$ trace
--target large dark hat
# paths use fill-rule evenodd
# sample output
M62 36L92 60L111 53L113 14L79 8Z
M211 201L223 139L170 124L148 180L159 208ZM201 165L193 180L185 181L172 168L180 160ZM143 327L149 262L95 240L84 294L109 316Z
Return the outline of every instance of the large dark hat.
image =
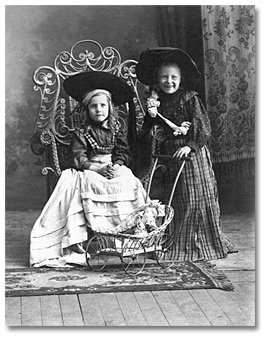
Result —
M186 79L189 83L194 85L199 78L201 74L197 68L196 64L188 54L182 50L177 48L165 47L157 47L159 48L148 49L142 52L138 63L136 66L136 75L140 82L147 85L155 85L156 81L154 74L156 69L164 62L173 62L180 66L181 71L186 74Z
M88 72L82 72L75 75L71 76L65 80L63 84L64 88L68 95L69 95L77 101L81 103L85 95L89 92L96 89L102 89L106 90L110 92L112 96L112 101L115 105L119 105L131 101L133 97L133 91L131 87L123 80L116 76L107 72L97 71L90 71Z

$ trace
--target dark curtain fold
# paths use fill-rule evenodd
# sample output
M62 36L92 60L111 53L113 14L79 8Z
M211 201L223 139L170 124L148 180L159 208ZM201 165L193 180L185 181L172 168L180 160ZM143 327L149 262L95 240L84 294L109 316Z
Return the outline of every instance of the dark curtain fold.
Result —
M203 48L201 16L201 6L194 5L192 6L157 6L156 10L157 22L157 30L158 46L163 46L181 48L189 54L196 63L198 68L202 75L200 81L198 82L195 90L199 92L200 97L205 103L205 96L203 75L204 71Z

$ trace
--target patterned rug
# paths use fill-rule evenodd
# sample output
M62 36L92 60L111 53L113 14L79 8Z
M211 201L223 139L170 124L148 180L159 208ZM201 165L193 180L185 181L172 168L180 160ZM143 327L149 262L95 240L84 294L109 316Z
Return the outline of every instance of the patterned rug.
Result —
M171 268L165 270L155 264L147 264L143 272L135 277L130 276L124 272L122 268L118 266L107 267L100 272L94 272L85 267L75 268L35 268L27 269L23 268L13 269L6 269L5 296L24 296L74 294L109 292L139 291L176 290L207 289L221 289L230 291L234 290L233 286L224 273L208 262L199 262L193 263L187 262L178 262Z

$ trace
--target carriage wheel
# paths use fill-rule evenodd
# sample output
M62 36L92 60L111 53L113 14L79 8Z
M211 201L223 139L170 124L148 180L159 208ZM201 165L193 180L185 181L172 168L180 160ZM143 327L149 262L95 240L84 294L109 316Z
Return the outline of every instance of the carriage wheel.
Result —
M141 241L139 240L135 240L127 239L123 244L121 259L122 266L127 274L134 276L138 275L144 268L146 260L146 255L145 248Z
M95 271L99 271L103 269L105 267L109 257L104 253L101 252L106 248L107 242L105 237L97 235L94 235L89 241L86 248L86 260L87 264L91 269Z
M155 254L157 263L163 268L170 268L174 263L176 256L176 251L175 242L171 235L167 234L169 233L165 233L159 237L156 242L155 249Z

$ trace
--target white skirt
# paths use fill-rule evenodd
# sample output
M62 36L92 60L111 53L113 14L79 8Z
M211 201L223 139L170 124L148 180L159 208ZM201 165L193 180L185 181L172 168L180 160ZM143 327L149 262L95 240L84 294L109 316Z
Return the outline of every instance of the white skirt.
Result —
M30 241L30 265L34 267L47 266L57 267L58 266L66 266L71 263L85 263L85 255L73 254L67 251L69 246L83 242L87 240L87 228L91 228L94 231L102 231L103 228L111 230L124 220L128 214L132 213L137 208L143 205L148 201L146 193L141 183L126 166L121 166L117 170L114 178L109 180L97 173L89 170L82 171L78 171L71 169L64 170L52 194L34 225L31 232Z

